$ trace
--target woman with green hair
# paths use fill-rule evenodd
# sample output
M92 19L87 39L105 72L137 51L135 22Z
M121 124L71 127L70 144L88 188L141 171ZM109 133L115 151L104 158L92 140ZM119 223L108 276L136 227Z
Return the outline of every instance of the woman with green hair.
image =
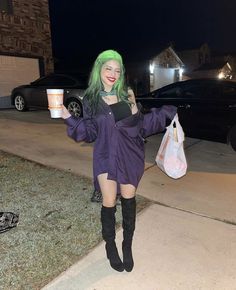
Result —
M128 272L132 271L134 264L132 252L132 242L135 228L136 212L136 208L135 193L140 180L144 172L144 138L162 131L165 129L167 119L172 120L176 112L176 107L170 106L164 106L160 108L153 108L150 113L143 115L136 103L134 94L132 90L127 88L125 82L125 71L121 55L117 51L111 50L106 50L99 54L95 61L90 75L89 82L83 101L83 117L76 118L69 113L65 107L63 107L63 117L67 126L67 135L77 141L94 142L93 163L94 183L95 189L102 192L101 222L102 226L102 236L106 243L105 246L107 257L109 259L111 267L120 272L124 270ZM123 231L123 240L122 244L123 262L119 256L115 241L115 226L116 200L117 193L121 194L122 221Z

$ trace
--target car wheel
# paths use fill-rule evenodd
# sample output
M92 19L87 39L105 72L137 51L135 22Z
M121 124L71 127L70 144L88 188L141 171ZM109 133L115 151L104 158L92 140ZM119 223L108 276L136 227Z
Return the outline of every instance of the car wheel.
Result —
M236 151L236 124L235 126L231 128L229 135L229 140L230 144L235 151Z
M22 112L27 110L27 106L25 100L23 96L19 94L17 94L14 99L14 103L15 107L18 111L22 111Z
M69 100L67 104L67 108L71 115L78 117L82 117L82 106L81 102L76 99L73 99Z

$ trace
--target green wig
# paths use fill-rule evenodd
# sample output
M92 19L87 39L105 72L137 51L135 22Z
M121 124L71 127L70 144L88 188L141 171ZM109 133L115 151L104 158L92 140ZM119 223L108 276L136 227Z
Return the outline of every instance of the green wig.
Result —
M102 83L100 74L101 72L102 67L107 61L114 60L118 62L120 66L120 70L121 70L119 79L116 81L112 89L116 91L117 96L119 100L122 100L128 102L128 96L127 89L125 83L125 71L121 55L116 51L114 50L107 50L102 52L101 52L98 56L95 61L89 77L88 87L85 93L85 96L87 100L90 107L92 113L96 113L100 97L100 92L105 89L104 88Z

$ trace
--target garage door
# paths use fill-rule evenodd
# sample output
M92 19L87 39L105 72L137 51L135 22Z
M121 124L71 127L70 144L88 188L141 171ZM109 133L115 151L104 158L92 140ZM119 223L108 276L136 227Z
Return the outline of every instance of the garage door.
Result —
M9 96L13 88L19 85L26 84L40 77L39 64L39 59L21 57L11 56L0 55L0 98L2 97Z
M153 87L152 89L154 90L162 87L166 85L170 84L174 82L175 73L175 69L173 68L158 68L155 70L154 77L154 81Z

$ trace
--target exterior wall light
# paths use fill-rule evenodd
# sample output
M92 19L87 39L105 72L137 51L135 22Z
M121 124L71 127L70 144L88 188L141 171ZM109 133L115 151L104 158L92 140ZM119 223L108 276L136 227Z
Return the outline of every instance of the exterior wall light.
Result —
M221 72L218 74L218 78L221 79L225 78L225 76L223 72Z
M150 64L149 69L151 74L155 73L154 72L154 64Z

